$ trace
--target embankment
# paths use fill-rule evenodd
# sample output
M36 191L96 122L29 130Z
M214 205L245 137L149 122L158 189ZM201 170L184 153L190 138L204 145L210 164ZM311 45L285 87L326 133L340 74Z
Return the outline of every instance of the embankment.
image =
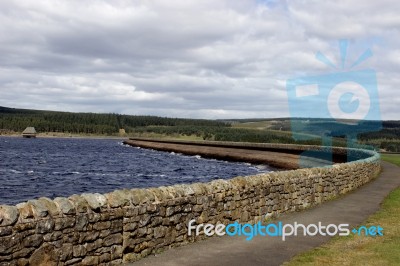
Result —
M232 142L208 141L193 141L171 140L161 140L141 138L131 138L123 143L133 146L145 148L149 148L162 151L176 152L191 155L200 155L207 158L212 158L231 161L237 161L264 164L283 169L297 169L307 167L323 166L329 164L330 162L339 163L364 159L372 155L365 151L357 149L349 149L338 147L329 148L325 147L306 145L283 144Z
M124 261L132 261L167 248L182 245L204 238L204 236L187 236L187 224L193 218L199 223L257 222L267 213L272 215L299 210L315 205L352 190L366 183L378 175L380 168L379 155L371 151L334 149L336 162L343 161L345 157L355 158L353 162L335 164L331 167L320 167L276 172L246 177L236 177L229 180L216 180L212 182L144 189L119 190L106 194L92 194L74 195L68 198L57 198L53 200L45 198L30 201L13 206L0 206L0 265L72 265L109 265L118 264ZM308 146L261 144L218 143L210 142L194 143L129 140L128 144L174 151L173 147L188 148L187 153L198 154L209 157L265 163L289 169L300 168L296 161L304 151L325 151L321 148ZM310 156L310 161L319 162L317 157Z

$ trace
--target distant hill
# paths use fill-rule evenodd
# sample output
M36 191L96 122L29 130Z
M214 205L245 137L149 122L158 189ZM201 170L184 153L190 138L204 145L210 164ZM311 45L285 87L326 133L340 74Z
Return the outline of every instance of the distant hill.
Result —
M119 129L124 128L127 133L131 132L137 127L160 126L195 126L218 127L225 127L229 124L219 121L196 119L171 118L152 116L144 116L124 115L112 113L105 114L97 113L79 113L22 109L9 108L0 106L0 129L4 130L8 130L16 132L22 132L26 127L30 126L34 127L39 132L60 132L94 134L111 134L118 133Z
M217 120L170 118L163 117L127 115L111 113L106 114L94 113L81 113L20 109L0 107L0 132L21 132L28 126L34 127L38 133L57 132L69 134L117 135L121 128L130 136L159 137L169 137L191 139L201 139L225 141L230 141L276 143L292 143L320 145L322 137L332 137L334 146L347 146L347 139L342 133L345 126L331 119L305 118L264 118ZM358 143L370 145L380 149L395 152L400 152L400 121L364 121L359 125L364 129L356 132L366 132L357 135ZM296 132L297 140L293 139L291 127L294 122L301 125L301 132ZM382 130L375 132L367 128L376 128L376 123L382 126Z
M358 132L357 139L359 144L364 144L371 145L377 148L393 152L400 152L400 121L390 120L392 121L363 121L352 128L350 127L346 130L346 123L338 123L334 119L308 118L276 118L274 119L234 119L229 121L235 128L257 129L270 132L275 131L292 133L292 125L297 123L297 128L300 128L298 124L301 124L301 132L296 132L298 137L301 135L306 139L310 139L323 137L333 137L337 142L335 144L342 145L339 140L346 141L343 132L352 133L351 130ZM351 124L351 120L344 120L341 122L347 122ZM382 128L378 131L376 131L377 128Z

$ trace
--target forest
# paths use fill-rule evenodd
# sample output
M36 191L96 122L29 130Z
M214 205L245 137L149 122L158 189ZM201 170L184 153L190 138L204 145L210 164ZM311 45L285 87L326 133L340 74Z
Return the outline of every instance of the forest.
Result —
M91 113L80 113L64 112L17 109L4 107L0 107L0 127L3 131L7 130L15 132L22 132L26 127L31 126L35 127L36 131L41 132L57 132L109 135L117 134L122 127L128 133L133 132L136 127L158 126L167 127L175 126L176 127L187 126L210 127L224 127L228 126L226 123L218 121L195 119L190 119L170 118L151 116L141 116L123 115L112 113L107 114Z

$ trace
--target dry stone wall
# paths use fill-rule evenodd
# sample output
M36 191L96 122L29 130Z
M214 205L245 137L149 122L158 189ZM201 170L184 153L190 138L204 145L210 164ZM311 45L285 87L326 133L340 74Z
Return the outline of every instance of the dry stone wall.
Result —
M303 169L277 172L245 177L238 177L227 180L217 180L207 183L201 183L144 189L119 190L106 194L90 194L74 195L68 198L42 198L11 206L0 205L0 265L113 265L128 261L135 261L147 255L204 238L204 236L188 236L187 227L189 221L196 218L196 223L205 223L258 222L267 213L271 215L300 210L315 205L352 190L366 183L379 174L380 170L379 154L367 152L368 158L348 163L337 164L332 167Z

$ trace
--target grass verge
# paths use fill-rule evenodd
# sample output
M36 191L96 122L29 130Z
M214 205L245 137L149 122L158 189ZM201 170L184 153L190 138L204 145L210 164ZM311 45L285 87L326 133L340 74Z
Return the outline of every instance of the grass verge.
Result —
M335 237L326 244L314 249L296 256L290 261L283 264L287 266L306 265L396 265L400 265L400 188L397 188L388 195L385 199L380 210L376 213L368 218L364 225L370 226L373 225L380 225L384 230L384 236L376 237L369 237L354 235L350 235L346 237ZM393 163L400 166L400 155L384 154L381 158L386 161Z
M398 154L381 154L381 159L386 161L397 165L398 166L400 166L400 155Z

